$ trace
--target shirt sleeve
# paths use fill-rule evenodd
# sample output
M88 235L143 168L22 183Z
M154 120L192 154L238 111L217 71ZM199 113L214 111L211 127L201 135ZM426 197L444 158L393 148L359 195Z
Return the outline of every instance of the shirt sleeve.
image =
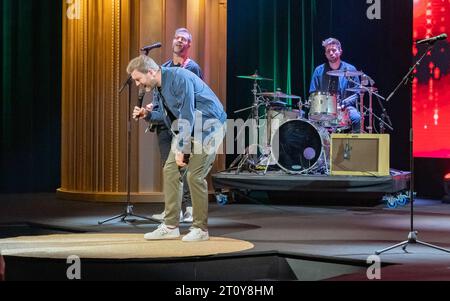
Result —
M316 68L316 69L313 74L310 86L309 93L313 93L314 92L319 91L320 83L320 75L319 68Z
M203 73L201 69L198 65L191 62L186 67L186 69L190 71L196 75L201 79L203 80Z
M179 78L172 87L175 100L179 109L178 129L179 133L177 142L178 150L186 154L191 153L191 137L193 132L195 119L195 100L194 87L193 83L189 79L183 78Z
M152 112L149 113L145 119L148 122L158 124L164 124L165 116L164 111L162 107L161 101L157 93L153 93L153 98L152 100L153 108Z

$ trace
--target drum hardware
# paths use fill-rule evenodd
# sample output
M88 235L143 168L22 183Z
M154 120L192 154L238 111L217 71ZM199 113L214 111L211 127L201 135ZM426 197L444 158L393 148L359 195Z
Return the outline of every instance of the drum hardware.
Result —
M386 117L390 117L386 114L383 118L383 114L385 114L386 113L382 113L382 116L378 116L378 115L372 112L372 117L379 121L380 123L380 134L384 134L384 129L387 128L392 131L395 129L390 125L390 124L385 121ZM367 116L370 114L370 110L365 105L364 107L364 111L366 116ZM386 111L384 108L383 109Z
M369 130L369 134L373 132L373 95L375 95L379 98L384 100L386 99L377 93L377 89L373 87L368 87L369 83L372 86L376 83L372 78L361 71L351 70L334 70L326 72L330 76L345 77L348 81L354 84L356 88L347 89L347 91L352 92L359 94L360 98L359 103L359 108L361 116L361 134L366 132L365 124L364 109L364 97L365 93L369 93L369 126L366 128ZM361 84L352 79L352 77L361 77Z
M330 76L343 77L358 77L363 75L364 74L362 71L350 70L331 70L333 71L329 71L326 73Z
M286 102L280 101L270 101L270 106L276 108L286 108L288 106Z
M263 77L258 74L258 70L256 70L254 74L248 76L244 75L236 76L238 77L236 78L253 80L253 88L251 92L252 92L253 96L253 104L251 107L245 108L241 110L236 111L233 113L237 113L252 109L252 114L254 119L259 120L258 113L259 115L258 111L260 104L261 106L260 97L261 89L258 83L258 81L273 81L273 79Z
M293 95L289 95L284 93L280 91L276 91L278 92L267 92L259 93L258 96L269 97L269 98L280 99L301 99L301 97L299 96Z
M257 81L273 81L273 79L261 77L258 73L257 69L254 74L249 76L243 75L237 76L237 78L243 79L247 79Z
M365 87L363 88L359 87L357 88L352 88L346 89L346 91L356 93L358 94L368 92L374 93L378 92L378 89L375 87Z
M251 110L251 112L248 118L256 121L256 125L259 129L259 119L260 121L259 110L260 106L265 106L267 115L267 107L271 106L271 101L265 97L271 97L267 94L262 92L258 82L261 81L273 81L273 79L263 77L258 74L258 70L252 75L244 75L238 76L236 78L254 80L252 92L253 96L253 105L249 107L235 111L234 113L239 113L244 111ZM234 169L236 166L236 175L244 168L251 172L257 172L257 167L260 161L258 153L262 152L264 156L265 151L263 146L252 144L246 148L244 154L239 155L232 163L228 169ZM286 106L286 103L279 101L272 102L274 106ZM235 142L240 137L244 128L242 128L238 133ZM270 126L269 124L264 126Z
M359 102L361 118L361 134L366 132L365 124L364 103L364 98L366 92L369 96L369 126L367 127L369 134L373 134L373 95L377 96L380 99L385 100L385 98L378 94L378 89L374 87L368 87L369 82L372 85L376 83L370 77L365 74L361 72L362 81L359 83L355 81L350 77L347 77L347 80L355 85L356 88L347 89L347 91L356 93L360 95L360 102Z
M315 122L317 125L326 128L329 132L334 133L340 133L345 131L351 129L351 123L348 111L347 109L342 107L343 106L338 106L337 109L337 118L333 120L327 121L321 121Z

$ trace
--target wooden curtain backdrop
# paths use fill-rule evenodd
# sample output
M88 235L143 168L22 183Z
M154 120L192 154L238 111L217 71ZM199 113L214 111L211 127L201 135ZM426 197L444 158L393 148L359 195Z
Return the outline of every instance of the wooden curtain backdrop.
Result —
M72 199L104 201L125 201L126 190L127 150L128 88L120 96L118 90L127 77L126 68L128 61L139 54L139 47L161 41L163 48L151 51L151 55L158 63L162 63L172 56L171 49L172 40L175 29L179 27L186 27L192 32L194 41L191 50L191 57L199 63L205 74L205 80L217 94L225 106L226 94L226 53L227 19L226 0L63 0L63 67L62 90L62 155L61 188L57 191L60 196ZM162 175L157 140L154 134L145 134L146 122L133 122L131 151L132 164L130 169L132 202L162 201ZM224 156L219 156L214 170L222 169L224 165ZM133 107L136 100L136 88L133 86L131 98Z

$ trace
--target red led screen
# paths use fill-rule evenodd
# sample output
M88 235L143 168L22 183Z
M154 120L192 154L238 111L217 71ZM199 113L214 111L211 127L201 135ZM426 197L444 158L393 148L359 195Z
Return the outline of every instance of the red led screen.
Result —
M423 64L416 70L416 77L413 84L413 103L414 153L414 157L446 158L450 158L450 54L449 39L437 42L433 51L427 55ZM414 0L414 20L413 39L416 40L435 36L445 33L449 34L450 26L450 0ZM426 50L426 45L413 46L413 53L416 59L422 53Z

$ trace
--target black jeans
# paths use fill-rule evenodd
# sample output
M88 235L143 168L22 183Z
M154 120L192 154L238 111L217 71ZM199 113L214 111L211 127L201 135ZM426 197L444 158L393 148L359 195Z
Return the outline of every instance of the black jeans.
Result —
M161 164L162 168L163 168L171 150L172 137L171 133L167 127L162 125L158 125L156 130L160 151L161 160ZM192 207L192 202L189 187L187 180L187 175L186 168L181 168L180 173L182 177L183 189L182 208Z

